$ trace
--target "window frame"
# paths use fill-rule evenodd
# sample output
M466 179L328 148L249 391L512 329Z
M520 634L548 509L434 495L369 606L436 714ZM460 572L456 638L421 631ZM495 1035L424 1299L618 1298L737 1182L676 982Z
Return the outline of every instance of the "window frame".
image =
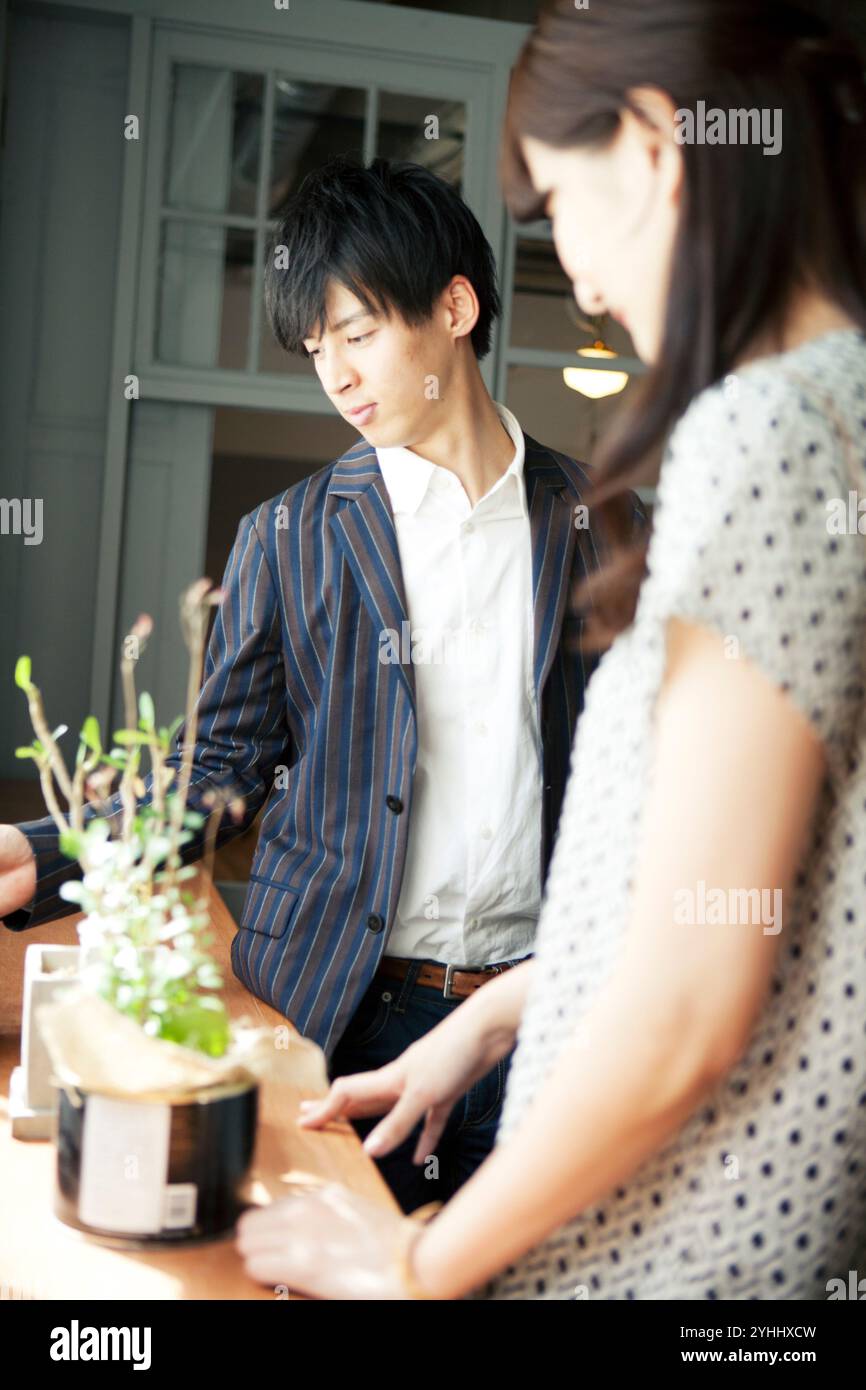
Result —
M494 172L488 157L502 99L502 81L508 75L501 65L427 54L424 58L381 49L375 56L363 51L363 67L359 67L359 46L350 43L334 44L307 37L276 44L269 39L251 38L240 41L214 33L190 32L167 24L155 28L149 106L152 113L143 189L143 205L133 369L147 398L329 414L331 408L316 379L251 369L263 318L262 285L264 239L274 219L266 219L275 75L366 90L364 159L374 157L380 91L464 103L466 119L462 192L495 249L503 244L504 218ZM264 76L263 128L267 133L260 161L256 218L236 213L185 212L162 202L169 149L172 66L178 62ZM246 228L254 232L256 245L247 365L244 371L161 362L155 355L161 234L167 220ZM498 364L501 326L497 326L493 350L481 368L490 386Z

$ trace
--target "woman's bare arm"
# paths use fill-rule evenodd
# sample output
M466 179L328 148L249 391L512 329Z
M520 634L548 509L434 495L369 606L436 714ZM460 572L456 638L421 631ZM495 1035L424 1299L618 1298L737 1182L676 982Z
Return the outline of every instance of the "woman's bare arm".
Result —
M826 759L822 744L803 715L759 670L744 659L727 659L720 636L677 620L670 624L666 675L656 708L654 773L647 795L627 937L620 966L569 1042L513 1134L491 1154L415 1243L414 1266L419 1281L440 1296L457 1297L482 1283L625 1180L678 1130L745 1048L769 984L782 934L753 924L675 925L675 894L704 883L728 889L779 889L786 904L815 806Z

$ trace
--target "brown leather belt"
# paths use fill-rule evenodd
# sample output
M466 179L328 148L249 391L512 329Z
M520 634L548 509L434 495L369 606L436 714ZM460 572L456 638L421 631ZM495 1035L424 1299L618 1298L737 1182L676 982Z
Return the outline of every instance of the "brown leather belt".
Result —
M440 990L446 999L465 998L504 971L522 962L518 960L498 963L475 969L450 965L446 966L425 962L421 966L415 983ZM404 979L415 961L410 959L384 956L375 975L393 979Z

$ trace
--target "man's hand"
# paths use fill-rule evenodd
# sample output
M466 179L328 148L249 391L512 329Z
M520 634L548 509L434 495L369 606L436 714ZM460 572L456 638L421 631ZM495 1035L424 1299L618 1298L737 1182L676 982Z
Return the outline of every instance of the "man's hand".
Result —
M36 860L27 837L14 825L0 825L0 918L28 905L34 896L36 885Z

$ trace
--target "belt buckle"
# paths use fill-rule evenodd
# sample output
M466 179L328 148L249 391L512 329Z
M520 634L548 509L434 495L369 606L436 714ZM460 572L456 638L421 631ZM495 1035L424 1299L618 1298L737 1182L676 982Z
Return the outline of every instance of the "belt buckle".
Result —
M467 970L471 971L472 967L449 964L446 968L445 982L443 988L443 996L447 999L458 999L462 998L451 991L451 982L453 975L456 970ZM497 963L480 968L483 973L498 974L507 968L507 964Z

